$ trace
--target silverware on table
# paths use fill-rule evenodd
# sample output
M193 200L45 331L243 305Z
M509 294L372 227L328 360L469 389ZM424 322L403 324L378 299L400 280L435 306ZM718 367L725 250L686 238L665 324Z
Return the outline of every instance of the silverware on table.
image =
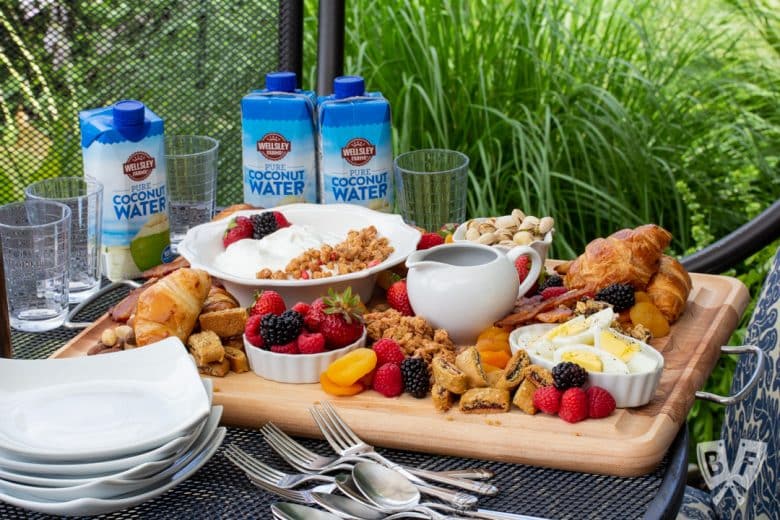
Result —
M426 487L422 492L452 503L457 507L469 507L476 503L476 497L463 493L454 493L449 490L435 486L410 472L401 466L389 460L375 451L374 447L366 443L356 435L337 413L334 407L327 401L323 401L320 406L315 406L309 409L312 416L328 442L337 453L342 456L359 456L371 459L402 474L414 484ZM490 484L442 476L431 476L428 480L442 483L486 495L495 495L499 489Z
M332 471L351 471L352 465L366 458L358 456L324 456L310 450L286 434L274 424L270 422L261 427L260 431L267 443L283 458L292 466L302 472L311 473L324 473ZM471 468L459 470L439 471L434 471L404 466L406 470L422 478L430 477L439 475L453 478L481 480L491 478L495 475L491 470L484 468Z

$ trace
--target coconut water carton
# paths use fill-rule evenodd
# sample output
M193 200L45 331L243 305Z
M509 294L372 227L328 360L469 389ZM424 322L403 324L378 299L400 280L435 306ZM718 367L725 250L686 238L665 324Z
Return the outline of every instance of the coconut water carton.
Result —
M109 279L117 280L137 277L144 270L172 259L170 247L168 212L166 194L166 166L163 121L142 103L134 100L125 100L108 107L86 110L79 113L82 149L85 175L93 177L104 185L102 220L102 247L104 272Z
M266 75L266 88L252 92L243 98L241 103L242 117L242 150L244 203L267 208L297 202L317 202L317 184L315 138L315 117L316 97L314 92L296 89L296 74L291 72L275 72Z
M356 76L344 76L334 79L334 91L332 95L320 97L318 106L320 201L324 203L351 203L386 212L392 211L394 194L392 169L393 165L390 103L378 92L366 93L363 78Z

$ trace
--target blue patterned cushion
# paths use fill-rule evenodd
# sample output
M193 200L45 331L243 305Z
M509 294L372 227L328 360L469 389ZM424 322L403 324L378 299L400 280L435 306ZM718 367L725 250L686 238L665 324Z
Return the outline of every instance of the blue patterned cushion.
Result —
M740 462L738 453L741 441L760 441L766 443L766 459L759 468L758 476L752 486L742 493L736 493L729 489L718 501L717 494L713 499L719 518L746 519L768 518L773 519L780 518L780 421L780 344L778 340L780 325L777 318L780 311L780 250L778 250L748 328L745 343L759 346L768 356L767 368L757 386L743 402L727 408L722 436L726 446L727 459L733 473L739 473L744 466ZM732 394L742 388L755 368L754 356L742 355L739 360L732 384Z
M699 489L688 486L685 491L682 505L676 520L717 520L709 494Z

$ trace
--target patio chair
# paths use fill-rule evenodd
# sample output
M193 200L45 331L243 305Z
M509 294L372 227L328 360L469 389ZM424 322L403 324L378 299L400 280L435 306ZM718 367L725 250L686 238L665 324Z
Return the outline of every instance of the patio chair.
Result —
M710 460L712 492L708 493L691 487L686 488L678 518L699 520L729 518L757 519L762 518L771 519L780 518L780 410L780 282L780 250L778 250L749 324L745 343L758 346L768 357L764 372L757 385L744 400L728 407L721 436L723 443L712 450L720 455ZM755 368L756 358L743 356L738 363L732 384L732 391L743 388ZM780 225L775 221L765 238L776 238ZM777 202L765 215L769 221L773 211L777 219ZM716 264L725 261L725 256L715 259ZM719 247L726 247L722 242Z

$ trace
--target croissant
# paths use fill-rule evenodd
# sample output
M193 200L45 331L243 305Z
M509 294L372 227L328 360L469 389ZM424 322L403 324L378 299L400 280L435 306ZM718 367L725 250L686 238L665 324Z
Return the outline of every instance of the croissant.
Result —
M173 336L179 337L184 343L192 332L211 286L210 276L204 271L188 268L181 268L155 283L139 296L133 322L137 346L143 346Z
M204 314L217 311L231 309L239 307L239 304L235 298L221 286L214 284L212 284L201 311Z
M676 321L684 310L690 292L692 288L692 281L687 271L677 260L665 255L661 258L658 272L651 279L646 290L652 302L670 323Z
M584 253L575 260L558 266L555 270L560 274L565 274L564 282L567 287L573 289L587 289L595 292L609 285L617 283L631 284L638 290L643 290L657 270L662 253L671 241L671 234L660 226L653 224L647 224L634 229L624 229L616 232L606 238L598 238L587 245Z

